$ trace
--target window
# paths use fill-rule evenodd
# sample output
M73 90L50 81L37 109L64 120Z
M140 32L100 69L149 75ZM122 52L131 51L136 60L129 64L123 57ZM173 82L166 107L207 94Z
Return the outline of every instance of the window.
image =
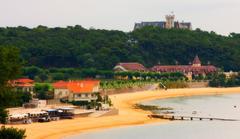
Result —
M62 91L60 91L59 94L59 96L62 96Z

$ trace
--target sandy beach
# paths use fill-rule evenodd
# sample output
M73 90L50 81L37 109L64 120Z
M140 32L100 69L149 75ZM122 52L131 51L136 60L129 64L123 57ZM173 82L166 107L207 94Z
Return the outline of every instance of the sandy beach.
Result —
M163 123L169 121L157 119L151 119L146 116L151 113L146 111L135 109L134 110L133 105L139 102L149 100L156 99L160 99L174 97L186 96L203 95L227 94L232 93L240 93L240 86L235 88L208 88L186 89L170 89L166 91L164 90L148 91L132 93L120 94L110 96L115 108L119 109L119 115L114 116L94 118L90 117L82 118L76 118L72 120L65 120L53 122L45 123L35 123L28 125L15 125L14 127L26 129L27 139L57 139L62 138L66 136L77 134L85 132L104 129L108 128L145 124L157 122L161 122Z

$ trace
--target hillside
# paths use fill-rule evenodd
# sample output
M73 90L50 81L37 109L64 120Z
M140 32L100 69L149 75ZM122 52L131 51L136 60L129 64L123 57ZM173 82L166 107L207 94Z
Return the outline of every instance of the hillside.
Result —
M92 29L88 30L78 26L62 28L48 28L43 26L39 26L36 28L30 29L25 27L7 28L0 28L0 46L14 46L19 48L21 52L21 55L25 62L25 66L29 66L33 65L46 68L53 67L63 67L90 68L103 69L107 70L112 69L115 64L119 62L139 62L149 67L159 63L164 64L189 64L197 53L204 64L210 63L225 70L229 70L240 71L240 34L235 34L233 33L227 37L215 34L214 32L205 32L198 29L194 31L173 29L167 30L154 27L147 27L127 33L119 31L96 30Z

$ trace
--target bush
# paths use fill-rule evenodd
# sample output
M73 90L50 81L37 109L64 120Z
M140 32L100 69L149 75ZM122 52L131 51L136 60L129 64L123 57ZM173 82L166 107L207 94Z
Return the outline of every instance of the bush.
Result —
M5 124L7 121L7 119L6 119L8 115L8 113L4 108L0 107L0 123Z
M36 93L36 97L39 99L53 99L54 96L52 91L51 90L51 85L47 83L40 83L42 84L39 83L35 84L35 85L34 89Z
M136 104L134 106L135 109L140 109L148 111L165 110L173 110L173 108L167 107L163 107L151 105Z
M73 105L80 106L87 106L91 103L90 102L86 101L73 101L71 102Z
M186 82L182 81L166 81L162 83L167 87L165 88L187 88L188 86ZM163 86L160 84L159 86L162 88Z
M14 128L10 127L12 128L7 128L3 126L2 126L0 130L0 139L24 139L26 138L25 131L26 130Z

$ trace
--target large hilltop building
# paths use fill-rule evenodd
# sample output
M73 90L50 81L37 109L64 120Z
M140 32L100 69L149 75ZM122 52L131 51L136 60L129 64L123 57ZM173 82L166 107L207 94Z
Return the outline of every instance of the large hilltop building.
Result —
M167 15L165 16L166 20L167 21L161 21L151 22L147 22L135 23L135 25L134 29L138 29L146 26L154 26L159 27L165 29L177 28L178 29L187 29L192 30L192 24L190 22L186 22L182 21L182 22L175 21L175 15L173 14L169 15Z

